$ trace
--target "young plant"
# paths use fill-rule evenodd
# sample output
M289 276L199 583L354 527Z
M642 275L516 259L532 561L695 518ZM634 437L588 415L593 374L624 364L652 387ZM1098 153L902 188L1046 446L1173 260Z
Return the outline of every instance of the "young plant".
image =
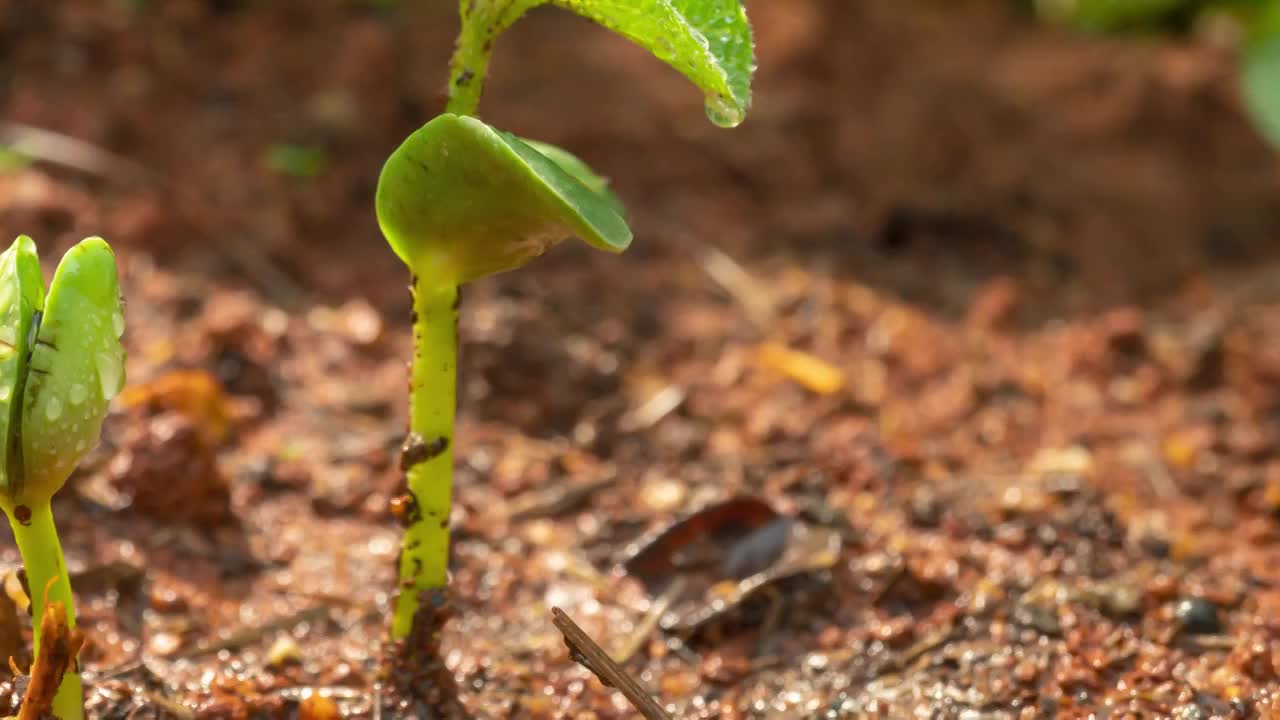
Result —
M393 639L406 639L417 628L422 594L445 586L447 579L457 359L458 286L485 276L520 267L566 237L573 235L604 251L622 252L632 240L618 201L607 190L605 181L567 151L542 143L523 140L474 118L495 38L531 8L545 4L557 5L592 19L639 44L684 74L704 92L708 117L719 126L734 126L742 121L748 108L754 59L750 27L739 0L460 0L461 30L450 70L447 111L414 132L387 160L377 185L376 202L377 219L389 244L412 272L414 355L411 368L410 433L401 457L409 492L402 511L407 526L399 563L400 585L391 631Z
M66 607L68 625L74 627L73 597L51 511L51 497L60 489L85 453L96 443L109 402L124 384L123 319L114 253L102 238L87 238L66 253L56 271L47 296L35 245L29 237L20 236L0 258L0 506L8 517L23 560L32 599L36 656L41 652L41 625L47 602ZM72 667L65 675L54 699L53 712L63 720L81 719L83 708L79 670Z

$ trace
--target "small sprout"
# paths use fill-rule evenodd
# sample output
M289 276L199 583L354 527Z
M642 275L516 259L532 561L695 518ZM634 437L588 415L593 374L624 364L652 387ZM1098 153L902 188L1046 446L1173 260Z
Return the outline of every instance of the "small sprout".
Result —
M23 235L0 257L0 439L0 506L8 516L27 571L29 588L48 588L47 605L60 604L66 608L68 627L75 628L70 585L49 503L82 458L97 441L110 400L119 392L124 380L124 352L120 341L124 327L114 253L102 238L88 238L67 252L58 267L46 296L35 244ZM79 673L67 671L54 702L54 713L65 720L83 716ZM38 658L41 645L41 618L47 606L39 601L35 609L35 647Z
M520 139L474 118L495 38L528 10L548 2L579 13L635 41L686 75L705 93L709 118L726 127L741 122L749 105L754 53L750 29L739 0L460 0L462 27L451 66L447 111L415 131L390 155L379 177L375 203L379 225L390 247L411 269L415 347L410 380L410 433L401 455L409 491L394 502L394 512L406 529L399 562L400 588L390 633L396 641L417 636L434 622L431 605L419 599L435 595L447 582L457 360L458 286L489 275L519 268L567 237L576 236L596 248L613 253L624 251L633 239L620 202L605 181L572 153L548 144Z

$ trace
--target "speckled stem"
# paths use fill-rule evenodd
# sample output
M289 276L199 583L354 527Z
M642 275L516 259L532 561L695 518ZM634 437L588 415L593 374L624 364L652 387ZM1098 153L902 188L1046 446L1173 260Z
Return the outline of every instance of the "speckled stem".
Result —
M407 467L407 483L410 495L406 518L407 524L400 560L400 589L392 625L392 638L401 640L410 634L422 590L446 587L448 576L449 536L453 461L453 437L456 402L457 316L458 287L451 284L441 286L414 279L414 354L410 378L410 438L405 447L403 462Z
M75 613L70 581L49 503L29 508L29 518L24 507L8 513L15 537L25 568L33 606L34 640L35 655L39 655L41 644L40 629L47 602L62 602L66 609L68 626L75 628ZM83 716L83 701L81 679L78 669L73 667L66 672L55 696L52 711L60 720L80 720ZM17 517L26 518L26 522L20 522Z
M462 26L450 65L447 112L462 115L475 115L487 74L494 41L498 35L531 8L543 4L547 0L474 0L469 3L462 3Z

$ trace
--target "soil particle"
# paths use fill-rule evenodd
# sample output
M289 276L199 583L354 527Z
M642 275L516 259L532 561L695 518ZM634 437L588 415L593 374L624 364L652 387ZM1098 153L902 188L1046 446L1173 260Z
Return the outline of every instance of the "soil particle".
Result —
M229 483L221 472L212 449L202 439L199 428L182 413L164 412L128 429L121 447L110 462L108 476L112 487L126 498L131 510L176 523L191 523L198 527L217 527L232 522L233 515Z

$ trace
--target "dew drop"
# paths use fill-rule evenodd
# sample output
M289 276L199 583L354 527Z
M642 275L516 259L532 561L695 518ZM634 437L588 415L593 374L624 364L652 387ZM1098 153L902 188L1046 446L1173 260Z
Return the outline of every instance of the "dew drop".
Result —
M11 395L12 391L12 387L6 384L4 385L0 385L0 402L7 402Z
M112 314L112 322L116 337L121 338L125 329L125 321L121 312L117 311Z
M71 405L79 405L87 398L87 389L84 385L76 383L71 386L68 391L68 398Z
M114 398L121 388L123 377L123 369L122 360L118 355L100 351L96 356L96 363L101 390L104 401Z
M717 95L708 95L706 102L706 113L711 122L721 127L731 128L741 124L746 114L732 99Z
M49 421L56 421L62 414L62 401L57 395L53 394L46 395L45 408L45 412L46 416Z

